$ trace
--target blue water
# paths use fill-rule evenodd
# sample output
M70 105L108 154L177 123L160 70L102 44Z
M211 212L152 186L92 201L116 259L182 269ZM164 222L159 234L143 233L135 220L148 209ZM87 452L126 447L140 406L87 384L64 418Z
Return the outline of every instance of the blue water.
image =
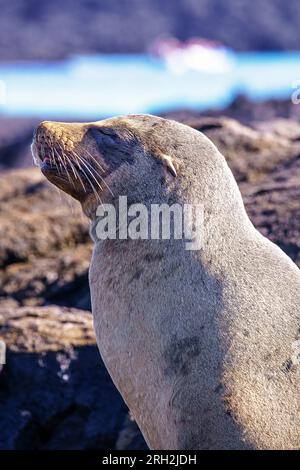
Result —
M236 53L231 70L220 74L205 73L191 70L180 75L174 75L161 60L145 55L105 55L76 57L68 61L57 63L28 63L0 65L0 80L5 83L6 92L4 102L0 104L0 114L12 115L55 117L91 118L130 113L152 113L184 107L201 110L214 107L224 107L230 103L236 95L242 93L257 101L272 98L289 98L293 91L292 84L300 80L300 53Z

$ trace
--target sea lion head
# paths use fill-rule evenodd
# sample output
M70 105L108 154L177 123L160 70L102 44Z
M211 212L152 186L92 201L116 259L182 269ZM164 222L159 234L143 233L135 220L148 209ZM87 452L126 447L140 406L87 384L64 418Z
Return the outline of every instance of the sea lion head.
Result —
M176 143L167 131L170 121L150 115L131 115L87 123L69 123L46 121L42 122L36 129L32 145L32 151L34 160L48 180L62 190L81 202L84 212L92 218L96 207L101 201L109 202L118 195L130 193L133 199L136 192L136 202L138 202L138 194L142 191L144 200L153 197L160 187L171 185L177 174L178 164L175 153Z

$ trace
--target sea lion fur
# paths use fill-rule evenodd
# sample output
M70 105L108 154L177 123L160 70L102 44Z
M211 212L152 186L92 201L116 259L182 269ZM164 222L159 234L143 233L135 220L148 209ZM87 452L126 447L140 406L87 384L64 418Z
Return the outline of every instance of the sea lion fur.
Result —
M294 348L300 337L300 278L299 269L283 252L255 229L246 214L240 192L224 158L208 138L190 127L150 115L132 115L90 123L76 124L43 122L37 130L33 145L33 151L48 179L80 201L85 212L91 220L91 231L95 244L90 271L90 282L94 322L99 349L112 378L136 420L149 446L154 449L300 449L300 368ZM130 203L141 202L148 207L153 203L204 203L204 246L198 251L186 251L182 240L98 240L95 234L99 201L95 193L106 203L118 204L117 195L127 195ZM80 167L73 151L86 161L101 184L93 189L84 174L80 174L84 187L73 175L67 160ZM64 153L66 169L58 175L58 160ZM52 168L44 162L46 153L53 154Z

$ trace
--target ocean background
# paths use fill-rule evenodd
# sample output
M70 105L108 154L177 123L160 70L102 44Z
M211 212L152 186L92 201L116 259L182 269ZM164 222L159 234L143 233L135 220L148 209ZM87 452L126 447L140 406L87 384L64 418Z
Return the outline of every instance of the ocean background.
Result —
M158 113L164 111L184 108L199 110L227 107L237 95L244 95L253 100L260 101L274 98L279 99L289 99L300 76L300 52L229 52L230 65L222 71L186 70L176 73L168 67L164 61L148 54L107 54L75 56L67 60L50 62L17 62L0 64L0 79L3 85L0 106L0 114L11 116L34 116L91 119L119 114L138 113Z

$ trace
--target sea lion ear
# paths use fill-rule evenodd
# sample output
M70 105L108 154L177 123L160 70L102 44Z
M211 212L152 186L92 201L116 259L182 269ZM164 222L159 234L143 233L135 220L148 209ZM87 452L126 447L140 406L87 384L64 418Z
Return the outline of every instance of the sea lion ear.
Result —
M177 173L173 162L171 157L169 155L165 154L160 154L159 157L159 159L162 165L166 167L169 172L175 177L177 176Z

